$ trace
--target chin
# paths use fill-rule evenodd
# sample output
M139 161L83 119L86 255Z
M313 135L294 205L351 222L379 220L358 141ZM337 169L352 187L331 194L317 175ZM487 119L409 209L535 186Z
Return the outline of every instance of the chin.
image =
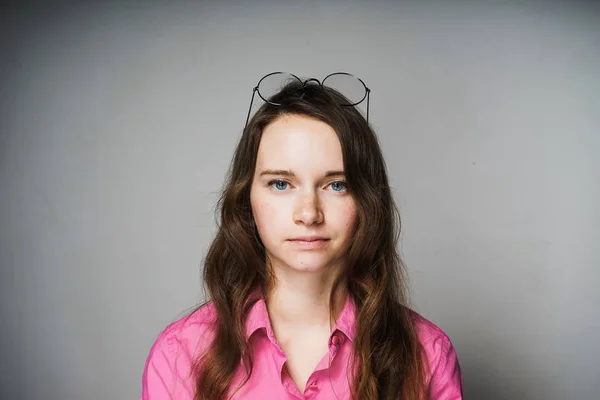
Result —
M285 264L290 268L296 271L303 272L316 272L325 270L331 268L334 264L333 260L329 259L323 259L323 257L317 257L314 256L310 257L300 257L293 259L289 260L285 260Z

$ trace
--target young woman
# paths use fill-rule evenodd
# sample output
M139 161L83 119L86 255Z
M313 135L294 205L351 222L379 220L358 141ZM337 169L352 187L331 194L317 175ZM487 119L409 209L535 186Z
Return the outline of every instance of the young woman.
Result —
M266 101L247 125L239 142L219 204L220 226L205 260L204 277L210 301L161 332L150 352L143 375L142 400L289 399L341 399L374 400L426 399L447 400L462 399L462 379L456 353L447 335L435 325L408 308L403 264L396 250L399 222L378 140L363 115L354 107L357 103L316 79L303 81L292 75L292 81L272 97L266 97L260 83L254 90ZM368 100L369 90L364 85L364 97Z

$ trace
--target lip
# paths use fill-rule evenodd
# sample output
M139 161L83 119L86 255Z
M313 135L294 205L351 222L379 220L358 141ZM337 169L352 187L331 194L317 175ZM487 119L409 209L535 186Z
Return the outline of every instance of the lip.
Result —
M305 236L301 237L298 237L287 240L294 245L302 249L318 249L323 247L329 242L329 238L317 236Z
M320 236L299 236L301 237L297 237L289 239L291 241L297 241L310 242L320 240L328 240L328 238Z

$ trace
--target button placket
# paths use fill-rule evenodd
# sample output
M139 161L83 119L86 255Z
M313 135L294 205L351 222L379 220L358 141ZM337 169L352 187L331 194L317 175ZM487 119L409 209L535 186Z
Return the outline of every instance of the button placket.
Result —
M329 341L329 346L330 352L332 359L336 355L340 347L344 340L344 338L340 335L336 333L332 335Z
M318 393L318 389L317 380L314 376L314 372L309 379L306 386L304 392L304 396L307 398L311 398L317 394Z

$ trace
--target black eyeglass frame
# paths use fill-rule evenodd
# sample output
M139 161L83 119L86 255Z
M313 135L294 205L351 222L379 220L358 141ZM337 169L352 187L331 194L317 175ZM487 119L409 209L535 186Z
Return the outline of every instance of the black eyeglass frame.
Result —
M328 75L320 81L315 78L309 78L304 81L295 75L287 72L278 71L276 72L272 72L262 77L253 89L251 101L245 125L247 127L249 120L256 92L262 100L271 105L280 106L281 104L269 101L260 92L259 88L262 81L276 74L285 74L295 78L304 88L310 82L317 83L322 88L327 85L325 83L328 78L337 75L343 75L351 77L361 83L365 90L363 97L359 101L352 103L340 103L341 106L355 106L363 102L366 97L367 101L366 114L367 124L369 119L369 112L370 94L371 90L367 87L363 80L352 74L345 72L335 72Z

